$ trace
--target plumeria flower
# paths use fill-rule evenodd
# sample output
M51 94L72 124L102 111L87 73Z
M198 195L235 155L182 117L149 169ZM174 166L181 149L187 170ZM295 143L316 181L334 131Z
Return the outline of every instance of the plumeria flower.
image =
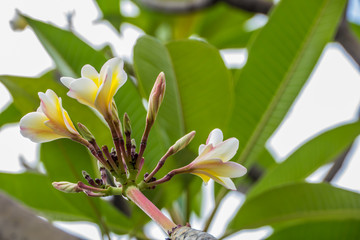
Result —
M191 173L198 176L202 178L206 184L210 179L210 178L226 187L227 188L233 190L237 190L234 184L230 178L240 177L244 175L247 171L245 167L237 163L228 161L236 154L239 146L239 140L235 138L230 138L224 141L223 140L223 132L219 129L214 129L209 135L206 144L201 144L199 148L199 156L192 162L187 166L187 172Z
M123 60L119 58L112 58L106 62L98 73L95 68L87 64L81 70L81 78L77 79L69 77L63 77L59 80L70 90L67 95L77 100L81 103L89 106L97 110L107 119L111 116L114 96L118 90L127 80L127 76L123 68Z
M20 131L23 136L28 138L35 142L46 142L54 140L60 138L67 138L76 139L80 137L71 120L66 110L63 109L62 104L61 98L58 97L54 91L48 89L45 93L39 92L38 94L41 101L40 106L36 112L32 112L25 115L20 121Z

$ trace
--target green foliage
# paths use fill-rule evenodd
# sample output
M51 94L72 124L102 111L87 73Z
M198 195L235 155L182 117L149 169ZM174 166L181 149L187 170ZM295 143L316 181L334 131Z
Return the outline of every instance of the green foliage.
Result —
M33 19L26 17L26 20L29 24L48 53L54 61L58 69L63 76L76 77L80 75L80 71L83 65L89 64L98 69L102 66L106 59L101 52L95 50L78 37L73 33Z
M228 227L229 231L253 228L269 225L274 226L285 223L287 224L307 221L346 220L360 220L360 194L333 187L328 184L295 183L273 189L265 192L247 200L245 202Z
M341 126L328 131L312 139L299 148L293 153L282 163L268 171L262 178L251 190L246 197L250 198L257 195L262 192L267 190L290 182L301 181L303 180L321 166L331 161L335 160L336 157L346 150L360 133L360 122L353 123Z
M325 239L329 240L346 239L360 239L360 229L359 231L360 224L360 220L350 219L349 220L333 221L327 221L311 222L311 221L294 225L276 230L267 240L273 240L290 239L294 240L311 239Z
M254 40L249 49L249 55L246 65L239 73L235 80L235 101L233 113L229 129L234 133L241 143L238 153L239 161L248 165L258 157L266 141L281 122L313 69L326 43L332 39L341 16L345 1L332 0L310 1L285 1L280 2L271 15L268 22Z
M158 74L164 71L166 78L166 93L155 124L150 134L147 148L144 154L145 164L140 176L151 171L170 146L180 137L193 130L197 132L190 146L168 159L165 165L156 175L158 179L173 169L186 165L196 157L199 145L204 143L210 131L215 128L223 129L225 138L236 137L240 142L240 148L234 160L244 164L250 169L254 166L260 170L261 179L246 177L239 181L248 191L245 202L229 224L226 234L231 234L241 230L269 226L274 227L274 232L268 239L359 239L360 213L360 196L356 193L333 187L328 184L314 184L304 183L306 178L322 166L331 162L347 148L360 133L360 123L356 122L336 127L308 140L281 163L276 162L264 145L282 121L312 72L325 45L333 39L346 4L346 0L320 0L316 1L282 0L270 13L267 24L259 30L249 30L247 24L254 14L223 3L218 3L201 10L184 14L161 13L142 5L140 1L132 1L139 9L139 14L133 17L125 16L119 7L122 0L96 0L103 19L109 21L116 30L121 31L120 25L128 22L148 34L138 39L134 48L132 62L127 62L128 82L118 90L115 99L120 119L125 112L131 117L132 135L139 147L145 124L146 111L143 103L148 97ZM88 221L97 223L102 229L107 228L118 234L140 234L145 223L150 220L142 211L127 204L132 213L129 217L105 200L87 197L83 194L65 194L51 187L52 181L84 181L80 171L85 170L94 178L99 177L98 167L96 162L85 148L67 139L41 144L39 160L44 166L45 174L27 172L19 174L0 173L0 190L4 191L51 220ZM96 138L99 145L113 146L108 128L102 119L89 108L66 96L67 89L58 81L61 76L79 77L83 65L90 64L98 70L113 53L109 47L102 50L94 49L74 33L26 16L26 20L57 67L39 77L0 76L0 81L9 91L14 100L0 114L0 128L6 124L18 122L23 115L36 110L39 105L37 93L52 89L62 98L64 106L74 123L80 122L87 126ZM159 208L167 208L172 215L184 225L188 221L192 212L200 216L201 203L201 180L197 177L183 174L175 177L170 181L144 193ZM246 65L241 69L227 69L218 50L224 48L245 48L249 51ZM227 192L216 186L218 203ZM351 23L351 30L359 36L359 26ZM188 39L195 36L202 40Z

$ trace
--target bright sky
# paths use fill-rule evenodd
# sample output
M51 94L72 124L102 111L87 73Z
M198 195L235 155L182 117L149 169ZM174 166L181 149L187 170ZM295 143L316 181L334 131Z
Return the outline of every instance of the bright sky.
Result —
M54 66L50 58L30 29L20 32L13 32L10 28L8 22L13 16L16 8L30 16L62 27L66 26L65 14L74 11L74 29L82 38L99 48L105 43L111 43L115 54L130 59L133 45L141 33L137 30L124 26L124 35L120 36L105 22L94 24L100 15L92 1L88 0L55 0L51 1L41 0L2 0L0 4L0 29L1 35L0 54L0 74L28 76L35 76ZM279 160L283 159L308 138L330 127L338 124L355 120L360 107L360 74L356 66L339 45L335 44L329 44L324 51L316 68L282 125L268 143L268 147ZM37 145L22 137L19 133L18 125L11 125L0 129L0 150L4 154L0 161L0 171L17 172L22 169L17 158L21 155L32 164L36 158ZM338 186L360 192L358 168L360 170L360 144L357 140L345 167L333 183ZM87 239L99 239L98 231L94 226L84 229L84 224L77 224L73 225L57 223L63 227L79 233ZM222 54L227 64L240 66L246 59L245 51L241 50L230 53L226 50ZM223 231L229 216L225 214L217 217L215 227L211 228L209 232L219 237ZM235 238L237 239L260 239L270 232L266 229L258 231L248 231ZM221 207L225 208L229 206L239 206L243 200L241 194L233 193ZM0 109L6 106L12 98L4 86L0 84ZM320 181L328 167L324 167L308 179L315 182ZM153 231L152 239L156 239L156 224L151 224L146 227ZM193 218L192 223L193 227L201 226L201 220ZM210 184L204 193L210 198L212 188ZM208 201L203 209L206 213L213 203ZM131 6L125 4L126 8Z

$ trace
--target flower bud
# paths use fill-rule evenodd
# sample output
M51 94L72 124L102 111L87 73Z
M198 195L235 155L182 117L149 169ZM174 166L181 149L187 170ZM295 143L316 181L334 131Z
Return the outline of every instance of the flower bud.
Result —
M10 27L11 25L12 30L17 31L21 31L25 29L28 24L25 18L23 17L18 9L16 9L15 14L13 18L10 22Z
M153 87L149 97L147 120L148 122L153 123L155 120L159 109L164 97L166 85L165 79L165 75L162 71L158 76Z
M78 129L80 133L84 138L85 139L90 142L94 141L95 139L95 138L92 134L87 128L86 126L80 123L77 123L78 127Z
M62 182L54 182L52 183L53 187L60 191L68 193L73 193L82 192L82 191L78 186L78 184L68 182L64 181Z
M124 123L125 134L126 136L130 136L131 134L131 126L130 119L127 113L124 113L123 123Z
M178 152L184 148L191 142L194 137L196 132L194 131L192 131L181 138L170 148L172 152L172 154L174 154Z

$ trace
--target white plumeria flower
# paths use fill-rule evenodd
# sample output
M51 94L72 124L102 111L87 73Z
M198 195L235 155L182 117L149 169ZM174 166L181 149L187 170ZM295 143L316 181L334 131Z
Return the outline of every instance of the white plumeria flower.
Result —
M51 141L60 138L72 138L72 139L80 137L71 120L66 110L63 109L62 104L61 98L58 97L54 91L48 89L45 93L39 92L38 94L41 101L40 106L36 112L32 112L25 115L20 121L20 132L23 136L28 138L33 141L38 143Z
M67 95L77 100L81 103L89 106L99 111L106 119L111 116L112 110L113 97L121 86L126 82L127 76L123 68L124 64L122 58L112 58L106 62L98 73L95 68L88 64L84 66L81 71L81 78L77 79L69 77L63 77L59 80L70 90Z
M199 147L199 156L192 162L188 166L188 172L198 176L202 178L206 184L210 179L210 178L226 187L227 188L233 190L237 190L234 184L230 178L234 178L243 176L247 171L245 167L237 163L228 161L236 154L239 146L239 140L235 138L230 138L224 141L223 140L223 132L219 129L214 129L209 135L206 144L201 144Z

